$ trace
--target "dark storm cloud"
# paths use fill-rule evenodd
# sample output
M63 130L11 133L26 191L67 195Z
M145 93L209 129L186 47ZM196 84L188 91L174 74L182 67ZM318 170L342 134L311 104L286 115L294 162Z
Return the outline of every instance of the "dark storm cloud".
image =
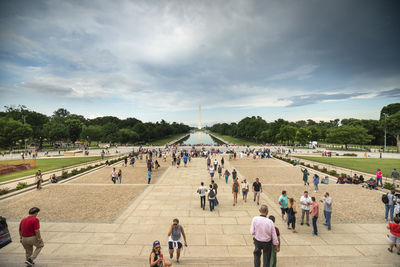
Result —
M381 88L399 88L400 84L400 30L399 1L352 0L318 1L301 0L295 1L147 1L102 1L34 1L0 1L0 63L1 77L14 75L17 85L37 92L54 94L58 97L69 96L85 98L89 95L122 98L141 103L151 99L151 103L160 108L171 109L184 109L200 104L238 107L249 106L279 106L298 106L367 96L374 92L377 97L398 96L398 89L382 92ZM26 66L36 65L35 73L28 72ZM9 65L15 65L14 72L10 71Z

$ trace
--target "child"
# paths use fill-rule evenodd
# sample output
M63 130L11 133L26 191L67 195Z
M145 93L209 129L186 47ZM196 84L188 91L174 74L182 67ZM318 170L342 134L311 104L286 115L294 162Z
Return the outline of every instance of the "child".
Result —
M280 243L281 245L280 237L280 233L279 229L275 226L275 230L278 238L279 244L277 246L273 245L272 246L270 261L270 267L276 267L277 261L276 252L277 254L280 250ZM275 223L275 217L271 215L269 218L271 221Z
M292 198L290 198L289 201L288 218L287 224L289 229L292 229L293 234L294 233L296 233L295 228L296 219L295 214L297 213L295 204L295 200ZM290 228L290 223L292 227Z

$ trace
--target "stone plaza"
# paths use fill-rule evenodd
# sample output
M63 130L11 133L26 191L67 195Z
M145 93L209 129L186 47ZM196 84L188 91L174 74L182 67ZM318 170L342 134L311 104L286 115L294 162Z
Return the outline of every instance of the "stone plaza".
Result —
M201 210L199 196L195 191L202 181L207 185L211 182L204 158L193 158L186 168L172 166L169 156L166 162L159 161L162 166L155 175L151 185L147 185L145 162L139 162L133 167L122 167L120 163L91 173L65 183L46 186L43 190L25 193L0 202L0 214L6 217L14 242L0 250L0 266L22 266L24 259L24 249L18 241L18 226L20 219L26 216L29 208L37 205L41 210L38 217L41 221L41 230L45 245L34 266L149 266L149 257L154 240L160 240L163 254L168 258L167 233L173 219L178 218L187 235L188 247L184 247L179 265L173 259L173 266L253 266L253 242L250 230L251 219L259 213L251 191L246 204L239 195L237 207L233 205L231 176L228 184L216 174L214 178L218 186L218 197L219 203L214 212L210 212L206 202L206 210ZM226 168L231 172L235 167L240 181L245 178L251 185L257 176L263 185L261 203L269 206L269 215L274 215L281 234L281 250L278 254L278 266L399 266L400 257L387 251L388 243L386 224L383 219L384 211L379 192L367 190L355 185L337 185L333 182L328 185L320 186L320 193L314 193L312 186L306 187L302 183L300 169L277 159L253 159L247 158L231 160L224 154ZM304 190L308 190L318 201L327 190L333 198L332 231L327 231L321 215L318 222L319 236L311 236L311 227L300 226L300 214L297 213L296 233L292 233L281 219L278 198L282 190L287 190L289 196L297 200L297 210L300 210L299 200ZM123 170L122 184L113 185L109 177L113 167Z

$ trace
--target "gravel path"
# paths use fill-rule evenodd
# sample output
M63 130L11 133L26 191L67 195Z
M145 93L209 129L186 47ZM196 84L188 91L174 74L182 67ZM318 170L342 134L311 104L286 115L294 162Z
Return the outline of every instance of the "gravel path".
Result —
M30 208L36 206L41 209L40 216L41 221L70 221L105 222L110 221L115 218L124 207L146 187L142 186L113 186L106 186L98 185L94 186L86 185L69 185L57 184L46 187L41 190L28 193L16 198L1 202L0 209L0 214L10 220L19 220L27 215Z
M289 197L293 197L297 202L297 209L300 210L300 206L299 201L305 190L309 192L310 196L315 196L318 201L322 198L324 193L328 191L333 199L334 203L332 217L332 222L339 222L343 223L358 222L368 223L373 222L384 222L384 206L381 201L381 193L375 190L367 190L358 185L347 184L343 185L335 184L323 185L319 184L319 192L315 194L313 185L310 178L310 186L304 186L302 182L302 176L299 167L293 167L278 160L263 160L242 159L230 162L243 176L247 178L249 183L253 183L256 177L260 177L260 180L263 185L263 191L276 203L283 190L287 190ZM313 175L313 170L308 171ZM321 216L322 214L322 204L321 206Z

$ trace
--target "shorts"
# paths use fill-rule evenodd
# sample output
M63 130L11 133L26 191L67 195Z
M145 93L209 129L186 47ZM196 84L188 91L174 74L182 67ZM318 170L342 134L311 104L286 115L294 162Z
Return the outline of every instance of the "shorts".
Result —
M177 243L178 249L181 249L182 247L182 243L178 241L174 241L173 243L173 241L169 241L168 244L169 249L172 249L170 250L174 249L174 243Z
M254 191L254 196L260 196L260 191Z
M288 213L289 209L287 208L281 208L282 215L284 215Z
M210 176L213 177L214 177L214 173L210 173Z
M400 245L400 237L394 236L393 234L389 233L389 237L390 243L394 244L398 246Z
M242 193L243 195L247 195L248 193L248 189L244 190L246 191L242 191Z

